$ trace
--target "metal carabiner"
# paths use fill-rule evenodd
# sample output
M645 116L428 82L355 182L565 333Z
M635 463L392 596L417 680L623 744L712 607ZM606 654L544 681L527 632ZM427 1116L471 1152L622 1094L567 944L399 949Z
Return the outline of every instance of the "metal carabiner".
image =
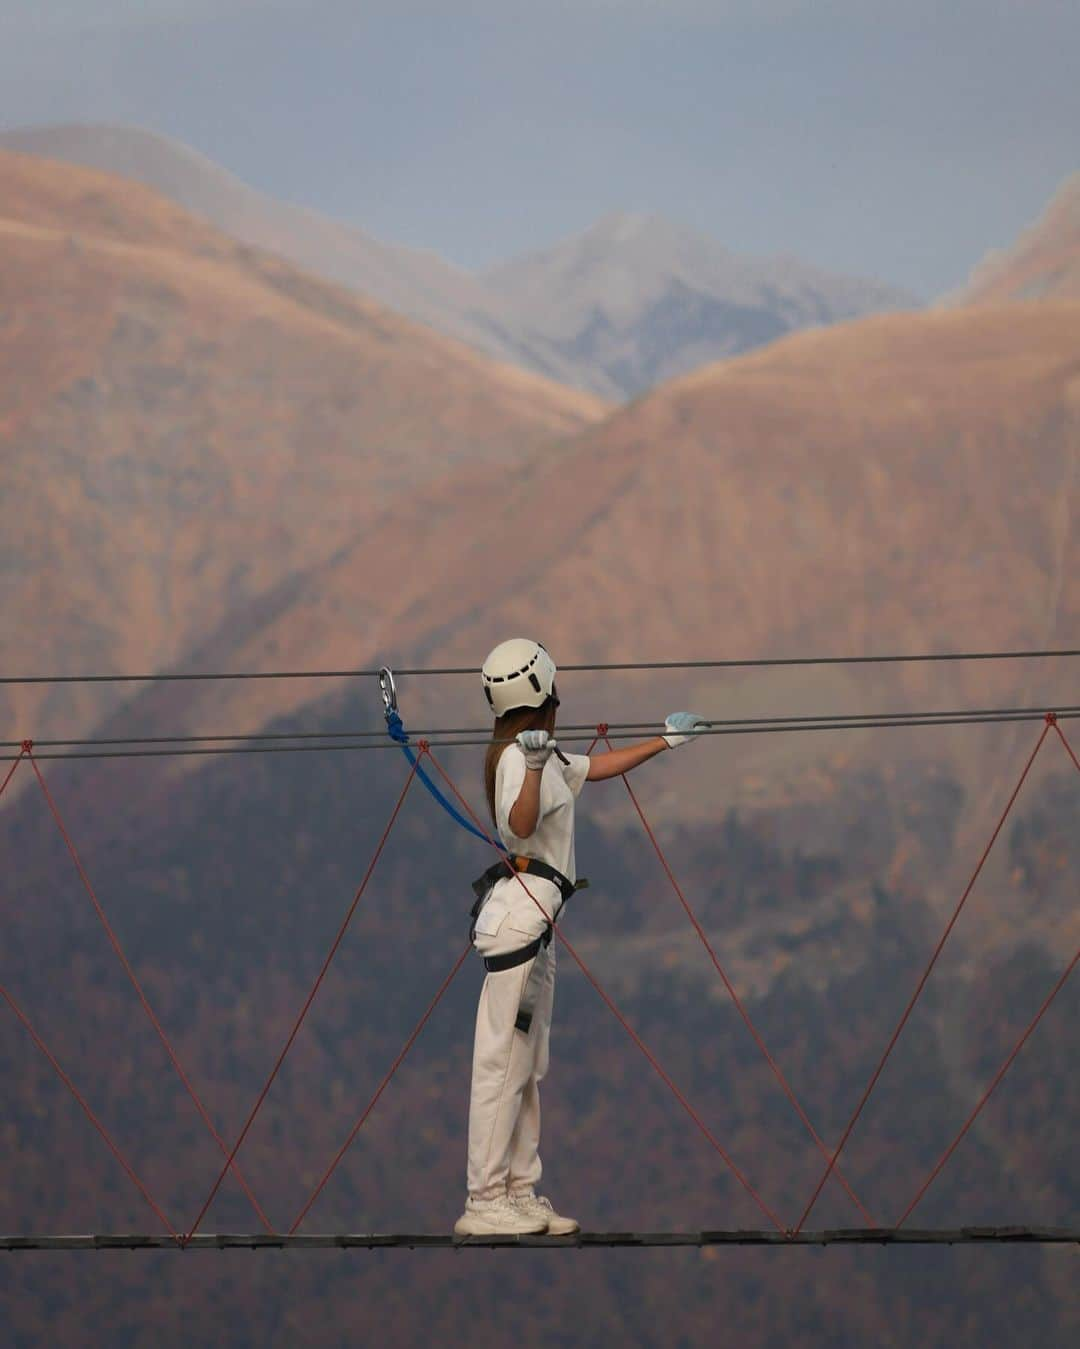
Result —
M398 705L395 681L392 671L389 667L380 667L378 674L379 685L384 705L384 713L398 713Z

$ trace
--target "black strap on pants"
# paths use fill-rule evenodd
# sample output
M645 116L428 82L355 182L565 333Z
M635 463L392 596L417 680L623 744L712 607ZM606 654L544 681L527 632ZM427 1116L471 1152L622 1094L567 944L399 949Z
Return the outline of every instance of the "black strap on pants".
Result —
M550 944L552 937L552 928L549 924L543 934L526 946L502 955L482 958L487 972L492 973L502 972L522 965L533 959Z

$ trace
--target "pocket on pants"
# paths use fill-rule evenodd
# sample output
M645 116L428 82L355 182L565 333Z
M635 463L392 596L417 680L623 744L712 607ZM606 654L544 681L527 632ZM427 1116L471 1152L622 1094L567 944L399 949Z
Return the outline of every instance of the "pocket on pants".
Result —
M520 908L511 909L507 917L501 933L517 938L517 946L525 946L544 934L548 926L546 919L539 909L524 910Z
M476 938L496 936L508 913L509 907L509 898L505 892L505 888L497 886L483 905L475 923Z

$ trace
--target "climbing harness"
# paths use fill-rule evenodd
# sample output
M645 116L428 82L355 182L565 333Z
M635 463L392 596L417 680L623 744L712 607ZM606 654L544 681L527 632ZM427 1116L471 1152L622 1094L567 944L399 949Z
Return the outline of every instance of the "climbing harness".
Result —
M529 874L551 881L560 890L562 905L552 918L544 913L545 929L538 937L524 946L508 953L482 958L487 973L498 973L513 969L533 960L550 945L556 923L563 907L576 891L587 888L589 883L585 877L573 882L553 867L541 860L508 853L475 880L472 887L477 897L470 912L471 922L468 939L474 946L477 921L497 882L513 874ZM542 972L538 961L530 972L523 989L515 1022L515 1028L527 1035L531 1028L533 1014L542 979Z

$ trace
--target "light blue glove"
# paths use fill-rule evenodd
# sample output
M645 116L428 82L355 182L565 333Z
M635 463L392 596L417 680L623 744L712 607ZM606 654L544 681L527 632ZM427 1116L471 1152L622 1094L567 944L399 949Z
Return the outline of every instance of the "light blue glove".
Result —
M683 744L700 733L701 730L708 728L710 724L697 714L690 712L674 712L666 718L663 737L669 747L673 748Z
M545 729L522 731L517 737L517 742L524 753L527 769L542 770L557 746L557 741L550 737Z

